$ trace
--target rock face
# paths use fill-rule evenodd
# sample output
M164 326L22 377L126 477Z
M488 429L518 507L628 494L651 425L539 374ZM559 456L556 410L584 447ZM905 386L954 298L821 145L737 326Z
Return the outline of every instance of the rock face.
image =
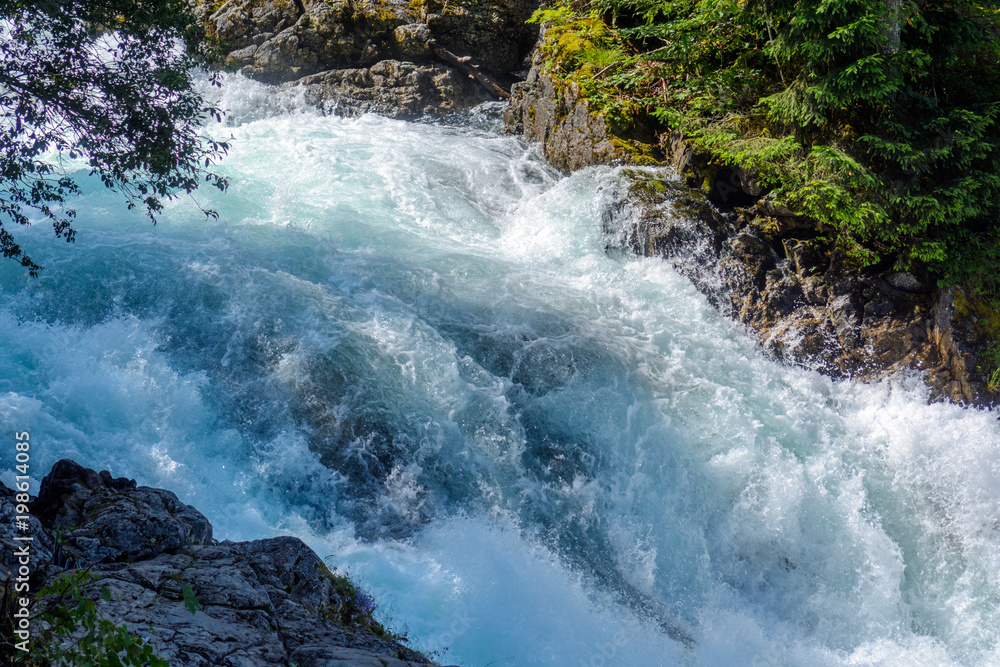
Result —
M387 60L377 63L369 68L333 70L305 77L296 84L307 86L307 99L333 112L345 110L349 113L361 113L372 112L394 118L415 118L431 115L446 115L489 99L468 78L441 64L419 65L409 62Z
M424 657L395 640L363 609L372 602L344 579L331 573L319 557L297 538L285 537L247 542L213 542L211 525L199 511L180 502L171 491L137 486L134 481L95 472L66 459L57 463L43 481L37 499L32 502L29 530L18 534L32 534L33 592L66 568L86 567L100 579L88 584L83 593L97 601L100 614L148 640L171 666L218 667L272 666L331 667L343 665L407 667L430 664ZM9 519L0 524L3 566L13 573L17 568L15 549L25 543L14 540L15 493L0 484L0 516ZM191 588L200 606L193 616L184 604L184 586ZM107 586L112 600L101 599L101 588Z
M532 47L537 31L525 23L538 3L533 0L410 0L231 0L221 3L202 0L197 7L210 35L221 41L228 64L253 78L270 83L298 82L316 89L315 96L337 113L348 114L375 111L401 117L446 113L495 98L478 88L468 76L436 60L442 48L494 78L510 82Z
M857 266L849 265L821 239L813 223L763 199L722 213L712 200L721 191L700 192L666 176L637 171L625 173L630 183L617 210L604 222L612 246L642 255L663 257L693 282L721 312L746 325L777 359L822 371L830 376L874 380L889 374L909 370L922 371L934 397L962 403L987 404L996 400L975 373L976 359L969 342L969 332L955 317L955 294L950 290L934 290L912 274L895 272L866 274ZM734 184L748 177L734 171L729 177Z
M505 115L505 123L509 131L521 134L529 141L541 143L543 152L548 162L560 170L569 171L596 164L634 164L643 162L629 148L627 140L623 139L626 129L618 127L605 116L592 110L576 85L559 85L544 69L540 52L536 52L526 80L513 86L509 105ZM629 128L630 132L643 133L644 128Z

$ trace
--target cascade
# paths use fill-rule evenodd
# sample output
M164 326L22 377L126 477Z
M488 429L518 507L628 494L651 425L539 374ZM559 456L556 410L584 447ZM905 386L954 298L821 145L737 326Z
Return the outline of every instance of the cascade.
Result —
M248 539L293 533L376 593L382 619L443 662L467 665L984 665L1000 663L1000 427L995 412L927 402L927 391L915 376L862 385L775 363L663 261L607 253L606 223L621 177L613 168L589 168L565 177L547 166L534 148L495 132L496 110L487 106L459 123L409 123L373 116L331 117L235 75L218 92L229 119L205 130L233 144L220 170L231 178L231 190L170 202L157 227L130 212L95 179L83 179L76 244L58 242L44 224L21 231L19 240L45 271L34 280L13 262L0 262L0 422L5 430L31 430L36 472L62 458L169 489L207 515L221 538ZM204 220L200 206L218 210L219 221Z

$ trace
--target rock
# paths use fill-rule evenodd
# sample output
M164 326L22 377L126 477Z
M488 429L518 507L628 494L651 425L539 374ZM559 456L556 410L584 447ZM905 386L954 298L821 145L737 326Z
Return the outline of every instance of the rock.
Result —
M437 44L461 56L470 56L486 71L501 79L511 79L510 74L521 68L526 56L534 46L538 35L538 27L526 23L539 4L536 0L413 0L410 5L419 20L425 23Z
M505 114L505 121L508 131L520 133L529 141L541 143L543 152L548 162L558 169L569 171L596 164L644 164L655 163L654 159L636 149L636 145L622 138L625 133L622 128L617 127L603 114L591 109L575 84L565 85L558 83L543 70L541 55L537 52L526 80L512 87L510 103ZM629 132L638 132L637 128L630 128Z
M646 256L659 256L670 261L676 270L690 279L716 303L719 282L717 274L706 267L714 267L718 259L726 222L710 205L704 195L688 190L669 178L637 170L625 170L621 173L627 180L627 187L615 196L618 203L603 219L603 230L608 238L608 249L622 250Z
M471 57L480 68L498 78L509 80L507 74L520 66L535 41L537 29L526 22L538 4L532 0L415 0L408 2L401 0L229 0L213 11L211 2L199 1L200 13L209 34L221 42L228 61L247 75L265 82L280 83L331 70L367 68L381 61L399 59L425 65L433 61L432 43L464 57Z
M400 58L411 60L429 60L433 54L430 43L432 39L430 30L425 23L412 23L395 28L393 35L396 52Z
M329 111L344 115L372 112L395 118L412 119L430 115L446 115L488 100L487 96L467 78L440 64L420 65L386 59L366 69L346 69L334 70L306 77L290 85L307 85L307 99Z
M130 632L143 633L152 625L160 650L160 655L172 665L339 665L391 664L400 667L428 663L425 658L397 642L391 641L381 628L366 628L348 614L353 604L337 586L335 577L312 551L297 538L286 537L248 542L193 546L179 553L138 562L101 565L91 571L101 579L98 583L111 589L114 600L101 606L109 617L123 617ZM183 606L183 586L189 586L200 606L194 616Z
M230 0L218 6L201 0L197 7L209 34L221 41L227 62L249 77L269 83L299 83L309 87L308 99L340 114L375 112L392 117L412 119L428 115L448 115L496 97L483 92L471 77L457 71L463 68L482 79L487 73L504 80L511 69L519 67L535 41L536 29L525 24L537 3L532 0L463 0L441 3L436 0ZM443 53L455 59L455 69L437 60Z
M684 182L641 171L622 171L630 184L616 195L621 198L603 222L610 246L644 255L662 257L696 285L721 312L750 327L764 348L786 362L813 368L833 376L867 380L910 369L923 370L933 398L978 403L993 401L975 373L976 361L955 326L955 295L950 289L939 292L931 309L919 279L913 274L894 272L881 275L866 275L857 267L846 263L830 245L816 238L816 225L764 199L752 207L723 214L705 204L706 195L685 188ZM673 148L685 159L679 143ZM704 205L681 204L699 201Z
M824 258L821 246L814 241L790 238L782 241L783 248L796 274L802 277L808 276L821 270Z
M33 510L47 528L58 530L66 551L78 564L85 565L122 560L149 558L166 551L171 552L185 546L211 542L213 529L207 519L193 507L181 503L174 494L166 490L135 486L132 480L114 479L105 471L99 474L68 460L60 460L43 480Z
M136 485L132 480L112 478L107 472L97 473L66 459L57 463L43 481L28 524L32 543L33 593L67 567L75 566L56 557L59 547L53 548L55 531L97 579L84 586L84 594L97 602L99 615L150 641L162 658L175 667L262 667L360 665L407 667L430 664L425 657L395 640L364 609L374 604L344 578L333 574L316 554L297 538L284 537L246 542L211 543L212 526L196 509L179 502L173 492ZM13 532L16 495L0 483L0 542L4 542L4 566L15 569ZM190 588L199 604L194 615L185 606L185 588ZM107 586L111 600L104 600L101 591Z
M57 571L62 569L53 565L57 548L54 540L43 528L41 522L36 516L17 511L18 504L16 492L0 483L0 549L0 579L17 577L22 564L16 552L22 550L26 543L30 545L32 578L36 580L43 579L49 570ZM26 516L22 528L17 527L18 516ZM26 535L32 537L30 543L23 539Z
M912 272L889 271L878 273L847 258L828 239L836 237L832 230L771 200L753 172L737 165L718 165L691 145L679 131L652 139L643 124L621 128L590 108L576 86L558 82L545 72L541 48L536 53L526 81L514 86L505 119L508 128L539 144L551 165L569 171L596 164L624 164L648 161L651 154L637 149L645 142L658 145L680 178L668 183L648 173L622 172L629 183L604 219L609 249L661 257L694 283L721 312L750 327L764 347L782 359L832 375L867 380L910 369L923 370L933 398L992 404L1000 398L977 373L970 326L957 329L953 294L947 290L934 297L923 279ZM697 193L701 205L687 206Z
M922 284L912 273L908 272L890 274L886 277L886 281L893 287L897 289L909 292L919 292L922 288Z
M735 236L728 244L727 253L728 265L742 269L745 273L746 281L760 289L765 287L767 273L775 268L775 263L769 247L761 239L749 232L744 231ZM733 276L733 280L739 281L741 276Z
M230 0L205 19L209 34L221 42L231 64L239 66L245 74L262 81L274 83L293 80L328 69L367 66L392 55L395 43L395 28L412 22L404 5L371 0Z

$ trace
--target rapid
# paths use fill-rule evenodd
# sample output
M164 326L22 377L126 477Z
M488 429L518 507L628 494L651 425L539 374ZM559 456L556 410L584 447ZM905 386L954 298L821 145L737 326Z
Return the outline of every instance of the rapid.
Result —
M210 518L217 537L238 540L293 534L370 590L381 603L377 617L442 663L466 666L1000 665L1000 423L996 412L929 402L919 377L899 377L873 385L839 381L774 362L665 262L609 252L605 230L622 180L614 168L590 168L565 177L547 166L536 148L497 133L495 106L454 122L410 123L369 115L351 119L322 114L296 98L231 75L217 94L228 119L205 130L233 146L218 169L232 180L227 194L208 189L169 203L156 226L130 211L81 166L76 244L56 240L46 223L16 231L20 244L45 269L36 280L13 261L0 261L0 424L5 432L31 431L33 486L62 457L172 491ZM13 448L0 479L13 484ZM217 209L219 220L206 220L201 208Z

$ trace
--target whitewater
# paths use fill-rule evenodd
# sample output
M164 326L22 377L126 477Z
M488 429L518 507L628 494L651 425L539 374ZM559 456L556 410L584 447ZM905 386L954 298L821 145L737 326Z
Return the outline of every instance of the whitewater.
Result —
M373 593L381 604L376 616L442 663L466 666L1000 665L1000 424L997 412L929 402L927 391L914 375L864 385L778 364L663 261L608 251L623 176L614 168L589 168L566 177L547 166L536 148L497 133L496 105L451 122L406 123L373 115L345 119L310 108L299 99L231 75L216 95L229 116L206 132L233 145L218 169L232 180L227 194L208 189L170 203L154 227L81 169L77 243L56 241L46 223L15 231L24 250L45 269L35 280L13 261L0 261L0 423L4 432L31 431L34 490L50 466L62 457L175 492L210 518L218 538L238 540L294 534ZM12 445L0 481L14 483ZM206 219L200 208L217 209L219 220Z

